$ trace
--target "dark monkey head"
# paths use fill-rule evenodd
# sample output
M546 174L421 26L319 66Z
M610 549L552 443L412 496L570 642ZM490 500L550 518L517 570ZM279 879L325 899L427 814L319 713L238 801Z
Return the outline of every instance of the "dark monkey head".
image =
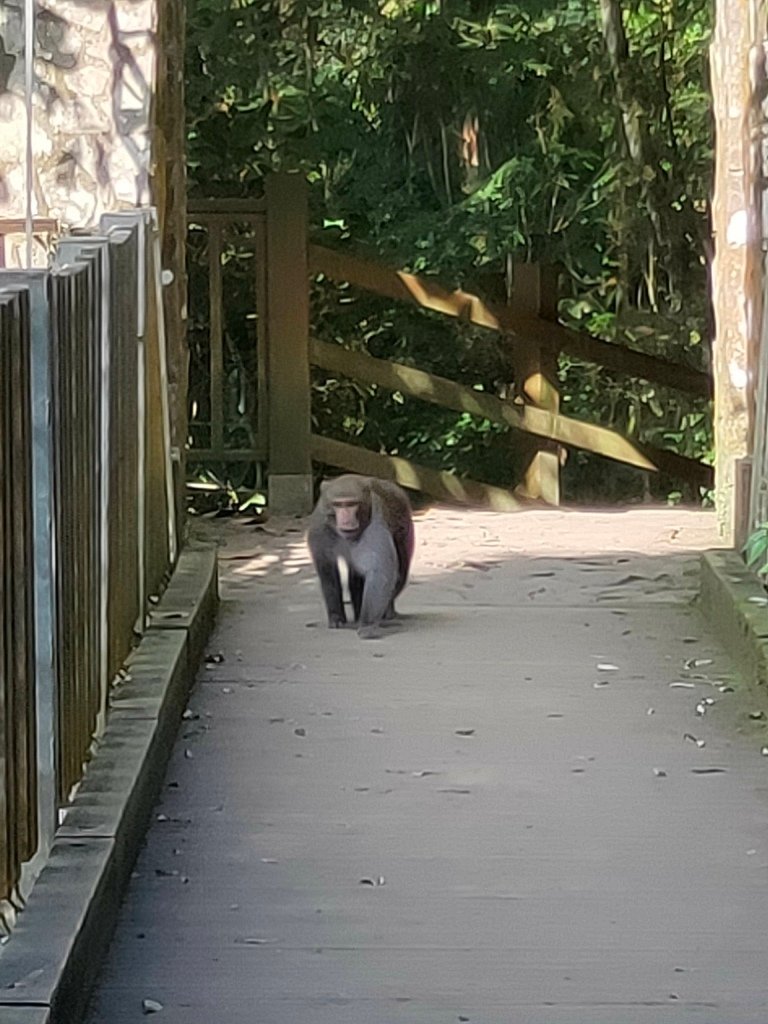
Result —
M321 494L326 506L326 511L329 525L341 536L349 540L357 539L369 524L371 517L371 495L369 486L359 477L351 475L344 475L333 480L324 482L321 486Z

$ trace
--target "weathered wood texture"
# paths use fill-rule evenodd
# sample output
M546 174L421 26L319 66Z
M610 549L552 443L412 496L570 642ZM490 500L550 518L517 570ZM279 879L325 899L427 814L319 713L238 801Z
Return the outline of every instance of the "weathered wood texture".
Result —
M31 429L29 308L26 293L0 295L0 454L3 470L0 482L0 619L5 627L0 632L0 831L0 902L11 894L19 878L20 864L34 853L37 827L36 770L37 761L34 644L34 595L32 521L32 436Z
M495 511L516 511L524 505L514 494L501 488L458 477L448 472L431 469L399 457L377 453L342 442L312 434L311 445L312 458L317 462L361 474L395 481L401 485L447 503L489 508Z
M187 343L187 283L186 260L187 223L186 210L186 122L184 60L185 52L185 0L163 0L157 7L158 37L155 104L153 114L153 159L152 192L160 221L162 264L174 276L163 288L165 326L168 356L167 367L172 449L174 454L177 534L182 528L186 517L184 456L187 439L187 387L189 363Z
M314 273L322 273L331 280L345 282L383 296L404 301L510 335L513 341L535 342L552 346L558 350L624 374L650 380L707 398L712 390L708 374L574 331L554 322L532 314L485 303L477 296L461 290L449 291L429 279L389 268L313 244L309 248L310 269Z
M549 342L531 342L524 345L512 345L512 352L516 390L519 397L528 404L541 408L555 415L560 412L560 399L558 373L559 350ZM520 491L530 498L540 499L553 506L560 505L560 448L555 442L539 440L531 435L517 438L525 466ZM513 309L552 321L557 320L557 273L554 267L543 267L539 264L517 264L514 268L513 288L510 305Z
M309 326L309 300L307 250L307 192L305 178L297 174L276 174L267 179L267 257L269 264L267 287L267 334L269 349L269 461L271 498L277 496L273 489L282 481L290 491L303 479L308 497L311 489L310 425L310 385L308 348Z
M721 532L725 540L733 541L735 523L736 461L751 452L754 406L749 373L756 368L761 315L761 247L760 198L758 187L760 152L758 86L761 79L762 41L765 31L764 16L758 16L763 6L755 0L717 0L715 30L711 50L711 69L716 127L716 157L713 217L715 256L712 270L716 336L714 347L715 405L716 504Z
M654 448L631 441L606 428L580 421L529 405L517 405L435 375L411 367L347 350L337 345L312 340L311 359L315 365L348 377L395 391L400 391L427 402L481 417L551 441L580 448L649 471L663 470L693 481L704 483L710 480L710 468L672 452Z

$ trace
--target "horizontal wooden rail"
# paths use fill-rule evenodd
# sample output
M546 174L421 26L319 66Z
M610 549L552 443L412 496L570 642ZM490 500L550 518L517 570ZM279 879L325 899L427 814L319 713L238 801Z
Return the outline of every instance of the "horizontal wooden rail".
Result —
M536 436L581 449L648 471L662 471L707 487L711 478L711 467L666 450L657 449L628 440L610 429L580 421L529 405L517 405L438 376L411 367L347 350L337 345L313 340L311 344L310 357L314 365L365 383L399 391L433 404L481 417Z
M257 442L253 447L230 449L225 448L216 449L208 447L204 448L191 447L187 451L186 457L188 462L194 463L200 461L215 461L227 463L246 462L263 462L267 460L268 450L266 444Z
M266 212L266 202L263 197L258 199L240 198L189 199L187 206L187 220L193 220L198 217L210 218L215 217L221 217L230 222L235 222L264 216Z
M422 492L442 501L475 507L486 507L495 511L518 511L527 505L506 489L457 477L451 473L428 468L399 457L373 452L345 443L313 434L311 440L311 451L313 460L353 472L394 481L405 487Z
M472 323L478 326L516 335L526 340L549 343L563 352L621 373L661 384L704 397L710 397L712 385L708 374L567 328L559 323L528 314L518 314L511 309L486 303L476 295L461 290L449 291L430 279L389 268L317 245L310 245L309 250L310 269L314 274L321 273L333 281L344 282L385 297L403 301Z

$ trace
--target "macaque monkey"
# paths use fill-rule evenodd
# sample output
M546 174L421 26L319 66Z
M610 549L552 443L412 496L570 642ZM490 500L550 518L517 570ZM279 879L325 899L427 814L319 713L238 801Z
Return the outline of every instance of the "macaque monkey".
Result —
M409 499L395 483L368 477L348 474L322 483L319 499L310 519L308 544L319 577L328 614L329 628L340 628L347 624L338 561L342 558L348 569L350 598L360 638L367 639L379 637L381 622L395 617L394 601L405 586L414 549L414 531Z

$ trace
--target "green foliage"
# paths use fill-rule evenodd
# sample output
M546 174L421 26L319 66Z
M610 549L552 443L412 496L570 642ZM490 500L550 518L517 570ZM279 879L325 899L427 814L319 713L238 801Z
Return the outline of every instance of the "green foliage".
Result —
M373 253L384 260L505 301L510 260L545 260L562 265L561 318L600 337L707 368L710 359L707 273L712 147L706 68L711 10L706 0L624 0L623 23L628 45L617 66L608 57L598 5L569 0L190 0L188 12L189 175L191 191L203 195L254 195L269 169L302 167L310 180L317 239L328 245ZM471 420L319 375L315 383L315 417L323 432L504 483L513 471L510 434ZM511 387L510 353L501 339L320 282L314 298L315 333L500 393ZM574 360L562 359L563 410L699 458L711 451L709 407L639 381L620 380ZM571 459L570 493L594 493L592 476L611 491L612 483L589 460ZM614 492L638 497L647 486L638 475L616 471Z
M742 553L748 566L760 576L768 576L768 521L759 525L750 535L743 549Z

